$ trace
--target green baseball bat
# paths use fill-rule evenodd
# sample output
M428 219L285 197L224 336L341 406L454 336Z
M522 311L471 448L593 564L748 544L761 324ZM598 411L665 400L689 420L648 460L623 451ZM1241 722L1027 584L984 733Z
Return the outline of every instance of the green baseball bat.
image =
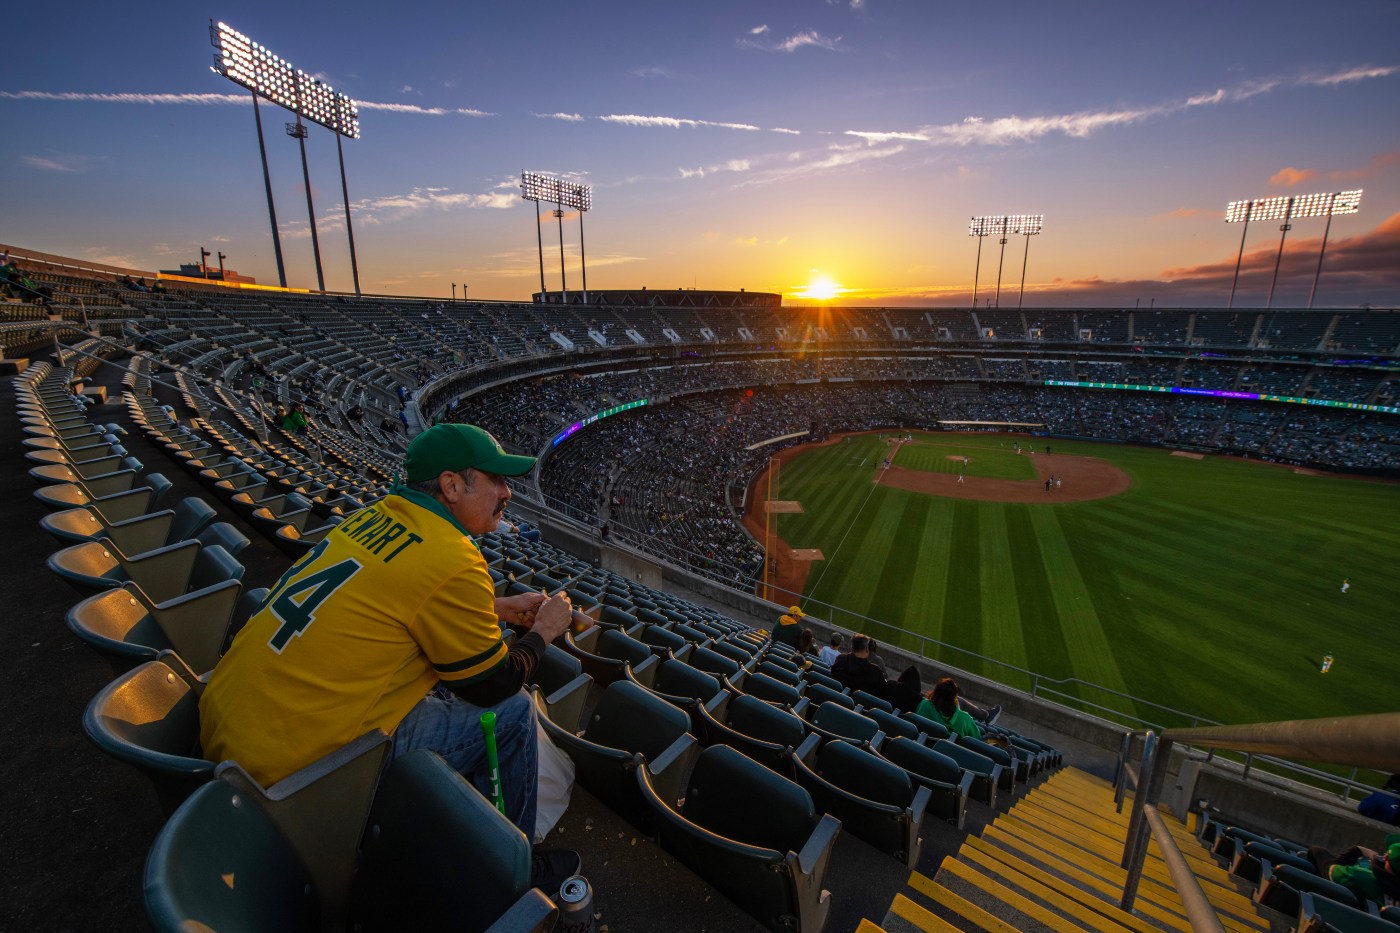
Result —
M502 814L507 813L501 783L495 733L496 714L490 710L481 714L480 721L485 738L487 763L488 765L492 799L496 807Z

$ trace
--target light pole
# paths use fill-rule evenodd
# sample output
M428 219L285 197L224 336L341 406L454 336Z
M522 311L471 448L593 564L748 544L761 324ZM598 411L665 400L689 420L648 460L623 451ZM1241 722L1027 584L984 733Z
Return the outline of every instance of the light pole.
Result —
M561 276L561 301L567 302L562 221L565 207L580 211L580 244L583 279L583 301L587 304L586 259L583 249L583 213L591 208L591 186L564 180L551 175L529 171L522 171L521 176L522 199L535 202L537 217L537 241L539 256L541 300L545 300L546 292L543 261L541 221L538 205L541 201L554 203L553 215L559 224Z
M210 43L218 49L212 70L252 92L269 214L281 287L287 285L260 115L259 98L284 107L295 115L297 121L286 125L287 134L299 140L319 287L325 289L305 147L307 128L302 122L303 117L332 131L336 136L352 271L356 295L361 293L341 137L359 138L358 110L354 101L305 71L295 68L287 61L224 23L210 20Z
M1251 220L1280 220L1281 237L1266 308L1271 308L1281 265L1283 250L1291 219L1327 216L1327 220L1309 300L1308 307L1313 308L1332 218L1336 214L1349 214L1358 212L1362 189L1348 191L1312 194L1304 196L1282 196L1231 202L1227 205L1226 223L1243 222L1245 233ZM1232 307L1242 259L1244 240L1242 236L1228 308Z
M1026 268L1028 261L1029 237L1042 231L1044 214L1035 215L994 215L973 217L969 227L969 235L978 237L978 257L974 277L973 307L976 308L977 281L980 264L981 238L995 234L999 235L1001 249L998 270L995 306L999 308L999 298L1005 247L1009 234L1021 234L1027 237L1026 252L1023 262L1021 293L1023 300Z
M205 247L200 246L200 266L202 277L207 280L209 277L208 270L207 259L211 254Z

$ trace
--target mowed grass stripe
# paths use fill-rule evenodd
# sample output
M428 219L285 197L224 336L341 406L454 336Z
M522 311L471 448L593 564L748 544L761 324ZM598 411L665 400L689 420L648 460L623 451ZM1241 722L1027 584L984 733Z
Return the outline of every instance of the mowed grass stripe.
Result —
M848 533L837 538L836 550L827 554L825 571L812 595L815 599L835 604L859 616L870 616L878 591L881 574L875 571L889 562L898 539L896 531L908 500L903 497L889 497L877 489L865 507L848 526ZM837 593L841 596L839 603L826 598L825 593ZM853 628L863 627L852 620L846 624Z
M910 629L909 620L905 617L911 605L910 597L915 579L922 575L922 555L918 547L902 546L893 549L878 574L878 582L866 614L874 619L891 622L897 628ZM916 530L926 527L932 499L925 496L891 495L876 519L878 523L896 515L897 526L887 536L890 540L910 541L915 539ZM911 648L917 648L917 639L904 633L886 629L882 625L878 633L872 632L879 641Z
M980 549L978 544L982 503L958 500L953 503L952 517L953 545L947 565L948 578L943 609L944 641L975 651L981 644L982 611L981 598L981 579L978 565Z
M1015 580L1018 574L1009 540L1007 514L1010 506L988 503L982 508L978 544L982 614L981 653L1016 667L1026 667L1027 657L1023 617L1016 587L1007 585L1008 581ZM1008 671L1003 671L1001 676L1014 676Z
M1024 505L1007 505L1005 509L1008 554L1014 571L1015 595L1024 632L1022 638L1023 661L1017 663L1021 666L1054 677L1067 677L1073 668L1072 657L1066 644L1061 622L1041 553L1040 542L1029 515L1034 507Z
M1126 691L1127 686L1111 649L1092 597L1080 573L1059 521L1058 508L1037 508L1030 511L1031 521L1041 545L1042 559L1063 630L1065 640L1076 648L1073 664L1076 677L1116 690Z
M946 640L944 611L949 573L949 563L953 546L952 500L926 497L930 505L917 546L917 566L913 576L908 602L902 612L891 617L896 619L903 618L903 627L938 640Z

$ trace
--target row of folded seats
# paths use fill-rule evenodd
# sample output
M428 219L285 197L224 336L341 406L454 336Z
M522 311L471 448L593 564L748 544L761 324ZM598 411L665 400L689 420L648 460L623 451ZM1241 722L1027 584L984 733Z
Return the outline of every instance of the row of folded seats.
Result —
M250 542L197 497L157 512L172 484L159 474L138 475L144 467L121 448L119 425L92 423L69 391L70 372L39 363L14 381L39 499L53 510L40 523L67 546L49 557L49 567L87 596L68 613L69 628L108 658L118 675L86 707L82 728L100 749L149 775L168 818L148 854L144 883L147 912L157 930L307 930L351 926L366 930L460 927L463 878L472 879L473 916L503 931L549 930L558 914L554 904L531 887L530 842L437 755L421 750L384 767L391 739L377 730L266 789L233 762L217 763L200 758L198 701L207 676L238 629L261 602L267 590L242 591L243 568L234 556Z
M1197 828L1198 839L1226 866L1233 877L1252 889L1252 897L1255 902L1280 914L1296 926L1297 933L1395 933L1400 924L1400 908L1380 905L1360 897L1352 890L1325 877L1310 858L1308 847L1288 839L1255 832L1218 817L1203 816Z

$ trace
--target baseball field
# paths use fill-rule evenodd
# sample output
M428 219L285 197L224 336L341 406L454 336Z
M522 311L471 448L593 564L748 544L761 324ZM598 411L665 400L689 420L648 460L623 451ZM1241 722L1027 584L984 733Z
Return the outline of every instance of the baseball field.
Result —
M780 583L802 593L810 614L917 651L917 633L946 644L925 646L925 654L1006 683L1027 688L1030 678L1012 668L1034 671L1057 691L1175 726L1181 719L1084 685L1091 684L1226 723L1394 711L1400 698L1394 645L1400 623L1400 485L1295 471L1287 467L1123 445L1048 441L1015 434L914 434L906 442L870 433L791 449L755 485L748 525L761 535L766 510ZM1319 673L1322 658L1336 658L1330 674Z

